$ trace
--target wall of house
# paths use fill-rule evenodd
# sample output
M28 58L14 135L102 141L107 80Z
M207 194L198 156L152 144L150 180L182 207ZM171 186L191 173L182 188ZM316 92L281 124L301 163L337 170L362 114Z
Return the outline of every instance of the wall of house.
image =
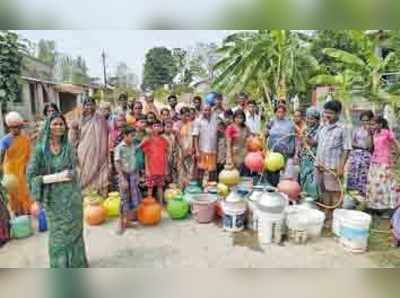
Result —
M54 102L59 106L59 98L58 93L51 84L47 84L43 83L24 80L22 84L21 100L20 102L10 103L8 104L7 109L9 111L13 110L19 112L27 121L31 121L37 118L42 116L42 112L46 103ZM33 87L33 94L34 98L32 100L31 93L31 84ZM45 102L45 92L47 93L47 102ZM34 112L32 108L32 107L34 107ZM44 91L45 88L47 91Z

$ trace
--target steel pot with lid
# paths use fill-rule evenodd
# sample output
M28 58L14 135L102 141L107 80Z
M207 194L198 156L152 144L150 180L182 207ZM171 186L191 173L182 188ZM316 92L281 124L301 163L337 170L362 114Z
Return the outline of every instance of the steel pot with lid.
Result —
M266 188L265 186L263 193L258 197L256 205L259 210L263 212L279 214L284 212L284 210L288 204L288 200L287 196L279 192L278 192L276 188L267 186Z
M258 199L260 195L264 192L265 186L259 185L255 186L254 186L252 191L249 196L248 199L253 202L257 202Z
M246 208L247 204L246 205L246 200L244 200L243 194L240 193L237 188L235 190L234 188L224 201L222 205L223 205L223 209L229 208L229 209L233 208L234 209L241 209Z

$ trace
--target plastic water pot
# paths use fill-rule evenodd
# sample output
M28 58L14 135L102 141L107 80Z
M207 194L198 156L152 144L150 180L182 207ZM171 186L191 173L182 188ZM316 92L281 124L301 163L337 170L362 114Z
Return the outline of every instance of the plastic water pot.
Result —
M46 213L44 208L41 208L38 217L38 231L41 232L46 232L48 230L47 219Z
M247 209L246 202L242 201L234 202L224 201L226 202L222 202L223 216L222 223L223 221L223 227L225 231L234 232L238 232L243 230L245 226L246 216L246 211Z
M14 238L19 239L31 236L33 233L33 231L31 217L27 215L22 215L24 216L20 216L16 217L10 221L11 229L11 237Z

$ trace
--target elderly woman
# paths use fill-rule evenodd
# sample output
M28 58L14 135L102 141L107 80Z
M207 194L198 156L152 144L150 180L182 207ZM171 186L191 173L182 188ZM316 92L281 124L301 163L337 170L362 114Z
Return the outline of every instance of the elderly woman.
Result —
M298 152L298 157L300 168L299 180L304 193L311 197L315 199L319 199L319 189L317 184L315 180L314 170L315 166L314 163L315 159L314 158L316 153L319 128L320 124L320 111L314 107L309 107L306 112L306 125L303 131L303 137L300 149Z
M96 112L96 103L94 99L88 97L83 104L83 112L80 118L75 121L71 124L71 129L69 132L69 139L71 143L77 150L81 182L81 186L84 191L93 190L103 196L107 196L109 183L109 177L110 171L108 150L109 146L109 140L108 136L109 130L108 125L104 117Z
M29 184L32 195L36 201L45 208L48 217L49 225L49 248L50 266L53 268L76 268L87 267L87 261L83 236L83 211L81 190L79 184L79 179L76 169L77 163L75 150L68 140L67 125L65 119L62 115L56 113L50 116L45 125L43 136L37 145L28 169ZM45 176L54 174L60 174L65 178L60 182L50 183L46 181Z
M26 173L26 169L30 158L31 150L31 143L29 137L22 133L22 129L24 122L20 114L11 111L5 118L6 124L10 132L0 140L0 159L2 166L0 173L2 173L6 176L13 177L16 181L16 186L8 190L10 210L16 215L30 214L30 208L32 203L27 186Z

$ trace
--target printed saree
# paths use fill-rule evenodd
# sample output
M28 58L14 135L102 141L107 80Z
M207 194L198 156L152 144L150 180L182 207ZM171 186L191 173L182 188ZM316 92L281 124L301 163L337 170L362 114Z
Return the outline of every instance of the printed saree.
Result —
M50 266L53 268L78 268L87 267L87 261L83 236L83 208L81 190L79 183L79 177L76 170L77 161L75 151L72 146L68 143L66 134L63 139L61 152L55 156L49 149L48 141L50 132L49 123L47 123L43 140L37 146L28 169L28 177L31 193L35 200L39 202L45 208L48 219L49 229L49 248ZM65 182L49 184L43 184L43 176L60 172L67 170L75 172L74 178L69 182Z

